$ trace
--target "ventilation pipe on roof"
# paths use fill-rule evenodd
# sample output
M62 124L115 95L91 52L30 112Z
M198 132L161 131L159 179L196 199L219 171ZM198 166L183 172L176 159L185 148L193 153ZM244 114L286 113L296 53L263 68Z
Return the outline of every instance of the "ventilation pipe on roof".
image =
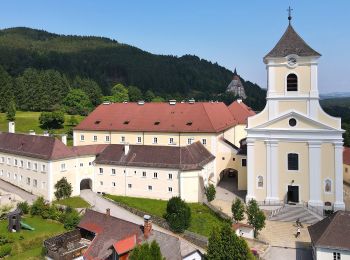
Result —
M139 102L138 100L138 105L144 105L145 103L145 101L141 100Z
M124 151L125 155L127 155L129 151L130 148L129 143L125 143L124 147Z
M151 217L148 215L144 215L144 237L147 239L149 237L152 230L152 224Z
M8 123L8 132L11 133L15 133L15 122L12 121Z
M173 100L169 100L169 104L171 105L175 105L176 104L176 100L172 99Z
M68 135L64 134L61 136L61 140L63 144L67 145L67 136Z
M44 131L43 136L49 136L49 135L48 131Z
M195 100L193 98L189 100L190 105L191 104L194 104L195 102Z
M29 135L35 135L35 131L33 130L29 130Z
M238 98L237 101L238 103L242 103L242 99L240 98Z

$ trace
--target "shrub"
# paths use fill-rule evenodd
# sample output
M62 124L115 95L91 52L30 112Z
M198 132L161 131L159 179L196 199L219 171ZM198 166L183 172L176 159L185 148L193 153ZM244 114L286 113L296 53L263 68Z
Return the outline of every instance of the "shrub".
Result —
M37 215L42 216L44 212L45 211L47 210L49 206L46 203L43 197L38 197L34 202L30 209L31 216L32 215Z
M234 219L236 223L243 220L244 218L244 205L242 201L238 198L236 198L233 202L231 207L231 211Z
M209 186L205 188L205 194L208 201L209 202L213 201L215 199L216 191L215 186L212 184L209 185Z
M56 183L54 187L55 187L56 191L54 193L58 201L59 200L63 198L69 198L72 192L72 185L69 183L65 177L63 177Z
M184 201L179 197L173 197L168 201L167 206L165 217L171 229L175 232L181 233L182 232L189 227L191 219L191 210L190 208L185 201Z
M23 201L25 202L20 202L17 204L17 208L19 208L22 212L24 214L28 214L30 209L30 207L27 201Z
M63 220L64 228L70 230L75 229L78 224L80 220L80 218L79 213L75 210L74 210L70 213L66 213L62 214L65 215L60 219Z
M11 245L7 244L6 244L2 246L0 246L0 258L2 258L10 254L12 249Z
M60 111L55 111L51 112L42 112L39 118L39 121L42 128L47 129L58 129L63 128L63 124L65 120L64 113Z

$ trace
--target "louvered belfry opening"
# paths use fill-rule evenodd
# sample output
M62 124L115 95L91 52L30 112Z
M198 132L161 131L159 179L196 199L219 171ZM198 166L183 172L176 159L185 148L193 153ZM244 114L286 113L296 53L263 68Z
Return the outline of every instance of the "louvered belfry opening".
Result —
M292 73L287 76L287 91L298 91L298 80L297 75L296 75Z

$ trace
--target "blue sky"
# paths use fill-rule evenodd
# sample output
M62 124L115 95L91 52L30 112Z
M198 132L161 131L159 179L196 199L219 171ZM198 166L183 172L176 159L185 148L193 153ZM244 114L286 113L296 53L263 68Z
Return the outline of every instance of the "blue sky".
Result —
M4 0L0 1L0 28L23 26L41 29L60 34L88 35L105 36L140 48L155 54L168 54L180 56L186 54L193 54L221 65L231 70L237 67L238 72L244 78L266 87L266 71L262 59L267 52L274 47L286 28L288 23L286 10L290 4L294 10L292 24L296 30L310 46L322 54L319 67L319 88L321 93L340 91L350 91L350 84L348 78L350 74L350 22L349 18L350 10L350 1L346 0L329 1L323 0L249 0L244 1L222 0L117 0L112 1L68 0L53 1L35 0L29 1Z

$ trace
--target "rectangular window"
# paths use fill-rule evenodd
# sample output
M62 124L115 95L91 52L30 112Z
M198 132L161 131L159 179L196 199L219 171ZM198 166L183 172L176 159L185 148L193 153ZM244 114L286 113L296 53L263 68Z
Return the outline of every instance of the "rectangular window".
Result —
M190 145L193 143L194 139L195 138L188 138L187 140L187 144Z
M173 138L169 138L169 144L174 144L174 139Z
M9 178L10 178L11 175L9 171L7 174L8 179Z
M103 174L103 168L99 168L99 174Z
M144 170L142 173L142 177L146 177L146 172Z
M20 176L20 181L24 180L23 179L23 176L21 174Z
M0 176L3 176L3 170L0 170Z
M157 144L158 142L158 141L157 137L154 137L153 140L153 144Z
M288 170L297 170L299 169L299 165L298 154L294 153L289 153L288 156Z
M17 178L17 174L14 174L14 180L18 179Z
M82 163L80 163L80 167L83 167L85 165Z
M172 180L172 176L173 178L172 174L168 174L168 179L171 180Z
M20 162L20 167L23 168L24 166L24 161L22 159Z
M168 187L168 192L172 192L172 187Z
M132 188L132 184L128 184L128 188L131 189Z
M152 191L152 186L150 184L148 187L149 192L150 191Z
M38 169L38 164L36 163L34 163L33 166L34 171L37 171Z
M125 136L121 136L121 143L125 143Z
M93 136L93 141L96 142L97 142L97 136L95 136L97 135Z
M333 260L341 260L341 254L338 252L333 252Z
M84 141L85 139L84 135L80 135L80 141Z
M142 142L142 138L141 137L137 137L137 143L141 143Z
M30 179L31 178L27 177L26 182L27 185L30 185Z
M89 162L89 166L93 165L92 164L92 162Z
M27 169L31 169L31 162L28 161L27 164Z
M0 163L4 163L5 159L6 158L2 157L1 156Z
M105 136L105 140L106 142L110 142L110 136Z
M242 159L241 163L242 167L246 167L247 163L246 159Z
M41 170L42 172L46 172L46 165L44 164L41 165ZM65 164L64 166L64 171L65 169Z
M11 158L7 158L7 164L10 165L11 163Z
M346 174L348 172L348 168L346 166L345 170Z
M65 171L66 169L66 165L67 164L63 163L61 165L61 171Z
M14 166L18 166L18 160L16 159L14 159Z
M100 181L100 186L103 186L103 181Z
M157 172L154 172L154 178L157 178L158 175Z
M33 179L33 186L36 187L37 187L37 180L35 179Z
M112 187L115 187L116 186L116 182L112 182Z
M202 144L205 145L207 144L207 140L206 139L202 139Z
M111 173L112 175L116 175L116 170L115 169L111 169Z

